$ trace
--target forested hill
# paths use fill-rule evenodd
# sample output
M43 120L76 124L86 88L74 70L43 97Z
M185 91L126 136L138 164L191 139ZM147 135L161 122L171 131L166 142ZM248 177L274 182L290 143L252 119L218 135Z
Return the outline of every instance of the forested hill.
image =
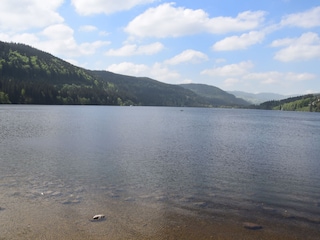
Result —
M112 105L134 105L157 106L201 106L205 107L212 106L240 106L245 103L242 101L225 101L221 102L218 98L203 96L195 91L179 85L173 85L167 84L148 78L141 78L122 75L104 71L91 71L75 66L52 55L47 53L23 44L0 42L0 103L47 104L89 104Z
M74 66L69 63L55 57L49 54L23 44L8 43L0 42L0 102L5 103L24 103L47 104L79 104L88 102L105 104L109 103L112 104L117 97L110 94L110 99L107 99L105 91L100 90L103 84L97 81L87 70Z
M102 80L102 82L107 82L109 89L114 88L118 94L122 97L121 101L131 105L159 106L208 106L207 102L193 92L176 85L172 85L163 83L149 78L143 77L135 77L117 74L111 72L105 71L92 71L92 74L98 79Z
M269 101L263 103L258 106L258 108L268 110L273 110L294 111L305 111L316 112L320 112L320 94L308 94L301 96L293 97L281 100L277 100Z

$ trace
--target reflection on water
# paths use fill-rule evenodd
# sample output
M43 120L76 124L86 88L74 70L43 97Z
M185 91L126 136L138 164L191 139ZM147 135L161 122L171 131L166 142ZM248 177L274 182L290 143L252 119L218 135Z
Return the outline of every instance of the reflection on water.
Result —
M152 217L165 215L168 210L180 209L214 216L220 214L224 216L233 215L259 218L290 219L309 224L320 224L320 163L318 158L320 151L318 144L320 140L320 118L318 114L306 113L242 110L202 109L185 108L183 112L178 108L128 107L34 106L0 106L0 189L3 194L0 200L0 207L5 206L8 199L17 199L22 202L45 202L60 205L64 208L79 208L76 213L96 207L102 209L112 202L113 208L120 212L125 210L126 219L130 219L131 205L152 207Z

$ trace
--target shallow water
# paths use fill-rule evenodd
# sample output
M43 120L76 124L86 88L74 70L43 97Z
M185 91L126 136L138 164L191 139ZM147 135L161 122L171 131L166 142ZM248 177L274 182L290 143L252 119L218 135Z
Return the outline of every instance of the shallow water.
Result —
M248 220L258 222L271 221L286 225L293 223L308 229L318 229L320 224L320 114L312 113L225 109L143 107L69 106L42 106L0 105L0 218L12 218L9 224L1 222L0 229L7 232L7 237L14 236L12 229L28 229L28 224L40 225L32 216L48 219L48 213L51 220L46 221L53 226L65 225L71 219L75 219L73 229L86 229L86 237L98 238L105 231L97 227L91 228L90 216L103 212L114 219L120 218L113 224L137 233L146 231L146 219L155 219L150 228L156 230L164 227L168 214L174 212L209 218ZM25 220L22 221L17 209L23 213ZM115 226L113 236L119 236ZM38 232L46 232L45 225ZM35 212L38 206L43 212Z

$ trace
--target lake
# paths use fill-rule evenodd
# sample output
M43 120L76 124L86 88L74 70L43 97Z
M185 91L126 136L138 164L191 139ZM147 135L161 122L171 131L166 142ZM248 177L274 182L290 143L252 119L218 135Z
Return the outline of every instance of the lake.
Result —
M293 239L298 236L308 239L320 239L320 113L231 109L147 107L80 106L0 105L0 239L172 239L182 239L205 239L209 236L218 239L233 239L237 236L250 236L254 239L269 239L273 235L277 239ZM263 226L261 230L247 230L241 225L245 222L252 222ZM104 221L94 222L91 217L96 214L106 214Z

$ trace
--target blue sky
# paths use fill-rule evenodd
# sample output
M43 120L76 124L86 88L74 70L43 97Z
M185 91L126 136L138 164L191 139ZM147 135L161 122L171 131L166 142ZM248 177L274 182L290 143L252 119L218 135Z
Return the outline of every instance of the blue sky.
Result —
M156 0L52 0L48 1L38 0L2 0L0 11L0 41L24 43L43 50L74 64L92 70L105 70L128 75L149 77L169 84L192 83L201 83L215 86L227 91L236 90L254 93L271 92L289 95L320 92L320 0L258 0L203 0L199 1L189 0L164 1Z

